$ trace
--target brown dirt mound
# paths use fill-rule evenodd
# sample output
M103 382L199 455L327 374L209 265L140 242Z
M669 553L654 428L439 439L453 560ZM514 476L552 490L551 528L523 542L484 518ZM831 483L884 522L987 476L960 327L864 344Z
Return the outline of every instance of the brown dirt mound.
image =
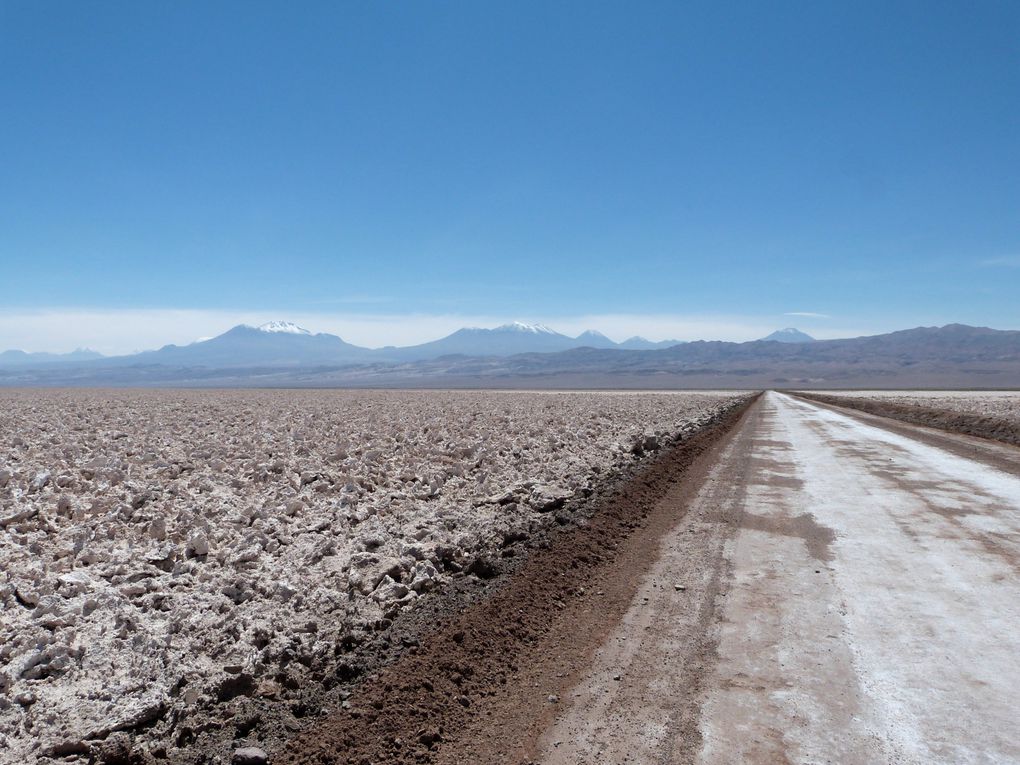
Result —
M799 392L794 394L802 398L840 407L852 409L905 422L998 441L1020 447L1020 427L1015 423L1003 419L935 408L890 402L874 399L834 396Z
M572 674L584 668L601 639L628 607L641 574L653 560L656 540L678 520L675 507L657 501L678 482L708 468L711 452L740 419L756 396L719 416L714 423L671 448L595 504L590 517L547 538L515 573L493 588L489 596L436 625L437 629L355 688L341 710L309 726L289 742L273 763L367 763L526 762L531 742L555 710L559 694L570 686Z

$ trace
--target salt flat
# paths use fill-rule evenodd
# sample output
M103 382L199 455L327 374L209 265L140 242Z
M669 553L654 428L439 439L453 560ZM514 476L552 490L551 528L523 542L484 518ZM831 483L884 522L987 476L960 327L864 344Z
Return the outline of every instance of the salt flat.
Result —
M926 407L979 416L1002 418L1020 428L1020 391L945 391L860 390L856 391L813 391L817 393L854 399L873 399L885 402Z
M301 714L303 686L333 663L338 639L380 626L453 578L481 574L550 523L564 505L581 501L595 487L667 440L692 432L737 398L737 394L649 394L450 392L210 391L14 391L0 393L0 684L0 745L21 762L58 754L86 758L106 748L143 745L160 757L182 758L206 736L231 738L244 723L238 710L249 697L292 705Z

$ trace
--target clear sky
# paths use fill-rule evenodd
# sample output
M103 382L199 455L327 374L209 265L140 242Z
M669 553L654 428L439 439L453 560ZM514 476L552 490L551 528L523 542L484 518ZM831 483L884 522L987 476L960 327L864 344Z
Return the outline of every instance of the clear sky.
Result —
M611 336L747 339L789 324L825 337L955 321L1020 329L1020 3L1014 2L488 2L58 2L3 0L0 6L0 346L59 351L86 344L111 353L214 334L238 320L292 319L364 344L412 341L466 323L535 320L569 331L591 323Z

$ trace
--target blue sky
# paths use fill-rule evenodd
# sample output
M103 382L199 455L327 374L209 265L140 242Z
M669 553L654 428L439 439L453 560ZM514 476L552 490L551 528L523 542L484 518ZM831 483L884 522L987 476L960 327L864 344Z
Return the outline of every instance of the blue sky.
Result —
M289 318L369 344L406 341L460 324L523 318L570 330L595 320L606 333L744 339L790 323L824 337L955 321L1020 329L1020 5L1014 2L698 3L488 2L360 3L58 3L0 2L0 269L0 347L63 350L83 343L116 352L225 330L236 318Z

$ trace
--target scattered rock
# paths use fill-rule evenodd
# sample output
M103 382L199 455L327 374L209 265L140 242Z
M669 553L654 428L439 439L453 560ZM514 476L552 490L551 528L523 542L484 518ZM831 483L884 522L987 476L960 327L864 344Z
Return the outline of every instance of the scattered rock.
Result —
M149 524L147 531L148 535L153 539L159 541L166 539L167 531L165 518L161 516L156 516ZM206 551L208 551L208 547L206 545Z
M529 498L529 505L538 512L548 512L562 507L568 499L573 498L573 492L565 488L550 484L537 484L532 489Z
M499 493L486 497L483 501L484 504L491 504L506 505L515 501L516 496L512 488Z
M31 493L39 492L50 483L51 475L49 471L41 471L35 475L29 485L28 491Z
M410 588L421 594L431 589L437 585L440 575L431 561L424 560L416 563L411 572L411 581Z
M43 649L32 652L23 661L19 676L26 680L37 680L62 674L71 665L71 656L67 646L59 645L52 645Z
M94 752L101 765L130 765L132 753L131 739L129 734L125 732L115 732L108 735L105 740L98 742L94 748Z
M202 532L198 532L191 535L188 539L185 548L186 556L190 558L204 556L209 554L210 548L207 537Z
M659 435L651 432L646 432L634 440L631 448L631 452L636 455L640 456L648 452L655 451L661 447Z
M405 585L395 581L388 575L385 575L378 586L372 593L372 598L381 603L398 600L406 596L410 589Z
M269 760L268 755L263 749L255 747L245 747L234 750L231 760L231 765L268 765Z
M132 497L131 504L132 509L136 510L141 508L151 500L153 496L152 491L144 491Z
M368 553L359 553L351 556L351 568L348 575L348 581L350 586L362 594L367 595L371 594L387 576L396 581L402 579L402 565L400 560L392 557L381 557Z

